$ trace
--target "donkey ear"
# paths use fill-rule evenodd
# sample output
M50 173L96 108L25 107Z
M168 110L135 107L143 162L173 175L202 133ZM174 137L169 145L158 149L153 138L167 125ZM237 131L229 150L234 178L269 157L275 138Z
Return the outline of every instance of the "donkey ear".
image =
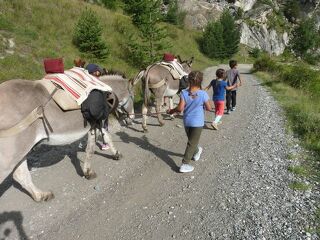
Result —
M177 55L177 57L180 63L184 62L182 61L180 55Z
M194 58L195 57L191 57L190 61L189 62L190 67L191 66L193 62Z

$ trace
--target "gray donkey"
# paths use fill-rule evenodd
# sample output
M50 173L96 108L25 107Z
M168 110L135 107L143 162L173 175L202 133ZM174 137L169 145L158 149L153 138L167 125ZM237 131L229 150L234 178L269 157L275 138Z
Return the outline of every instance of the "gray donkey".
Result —
M144 94L144 99L142 107L142 117L143 115L142 126L144 132L148 132L147 126L147 122L148 104L150 97L150 92L154 95L156 103L156 112L157 116L160 126L163 126L164 124L163 118L160 111L162 103L164 97L169 97L170 103L170 108L174 108L173 107L172 97L179 91L179 87L180 83L179 80L175 80L168 69L158 64L153 64L148 67L142 71L135 77L134 82L135 83L141 79L142 81L142 87ZM190 73L193 60L193 56L190 60L185 61L181 61L180 57L178 57L179 60L186 73Z
M49 200L54 196L52 192L48 191L42 191L33 184L27 164L26 156L35 145L39 143L43 143L49 145L64 145L73 143L88 134L88 141L86 149L86 157L81 167L84 175L88 180L97 177L91 165L91 158L94 152L95 142L95 135L94 131L90 131L90 125L84 126L84 120L80 109L65 111L61 109L51 97L52 93L47 90L39 81L19 80L11 80L0 84L0 107L1 111L0 120L0 184L13 172L13 179L19 183L32 197L36 202ZM121 76L104 76L100 79L110 86L116 88L119 94L120 109L132 113L133 109L133 97L131 94L128 81ZM110 135L103 127L104 141L110 145L110 149L115 159L119 159L121 154L114 146ZM113 83L118 85L113 86Z

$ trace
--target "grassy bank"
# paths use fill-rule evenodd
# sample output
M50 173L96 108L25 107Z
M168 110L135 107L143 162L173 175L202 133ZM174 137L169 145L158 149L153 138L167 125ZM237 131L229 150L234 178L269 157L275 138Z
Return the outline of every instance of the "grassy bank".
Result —
M127 63L125 54L123 49L128 33L126 29L135 29L129 17L125 15L120 11L114 12L100 6L89 4L83 1L75 0L26 0L24 1L16 0L10 1L0 1L0 40L4 39L12 39L14 43L14 47L9 47L9 44L0 44L0 82L10 79L18 78L33 79L40 79L44 74L42 62L44 58L53 57L63 57L65 62L65 67L70 68L73 64L73 59L81 55L77 48L72 44L72 35L75 23L78 21L82 10L88 7L94 10L98 17L103 28L103 38L110 47L111 52L109 57L105 60L95 62L109 69L117 69L126 73L130 77L134 76L139 70ZM167 29L172 48L166 50L180 55L184 59L195 56L194 69L203 69L214 64L212 61L199 52L198 46L196 40L201 33L194 31L181 29L172 25L166 24Z

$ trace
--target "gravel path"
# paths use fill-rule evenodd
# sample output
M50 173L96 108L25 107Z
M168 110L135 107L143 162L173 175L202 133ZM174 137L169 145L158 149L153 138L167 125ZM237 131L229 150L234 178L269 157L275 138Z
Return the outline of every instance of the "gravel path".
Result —
M201 159L194 164L195 168L194 172L187 174L177 173L186 142L181 118L166 122L165 127L159 128L155 118L149 118L149 134L140 133L141 127L138 123L130 128L123 128L115 133L114 141L125 156L121 161L111 161L105 153L98 150L93 164L98 175L97 179L90 181L81 178L77 175L72 162L84 156L84 152L74 153L78 148L79 142L64 148L51 148L41 147L41 153L32 154L32 165L42 168L34 168L32 175L36 184L43 188L53 189L57 197L49 203L36 204L27 195L12 187L5 191L0 199L0 239L16 239L20 236L31 239L170 239L318 239L317 235L306 232L312 226L312 215L319 197L319 191L315 190L303 192L293 191L287 185L297 178L287 171L288 165L297 164L296 160L288 159L288 153L302 151L293 138L285 132L285 122L282 111L271 95L257 82L254 76L249 73L249 65L241 65L240 69L246 84L238 90L238 101L237 110L229 115L224 115L218 132L205 127L200 142L204 149ZM207 68L205 72L206 85L214 75L215 68ZM206 117L208 127L213 115L209 112ZM65 160L52 165L55 160Z

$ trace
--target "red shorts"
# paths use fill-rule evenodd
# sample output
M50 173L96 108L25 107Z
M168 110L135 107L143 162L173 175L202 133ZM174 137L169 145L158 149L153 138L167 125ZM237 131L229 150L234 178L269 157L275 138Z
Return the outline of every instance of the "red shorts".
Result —
M224 113L224 101L214 101L215 109L215 114L218 116L222 116Z

